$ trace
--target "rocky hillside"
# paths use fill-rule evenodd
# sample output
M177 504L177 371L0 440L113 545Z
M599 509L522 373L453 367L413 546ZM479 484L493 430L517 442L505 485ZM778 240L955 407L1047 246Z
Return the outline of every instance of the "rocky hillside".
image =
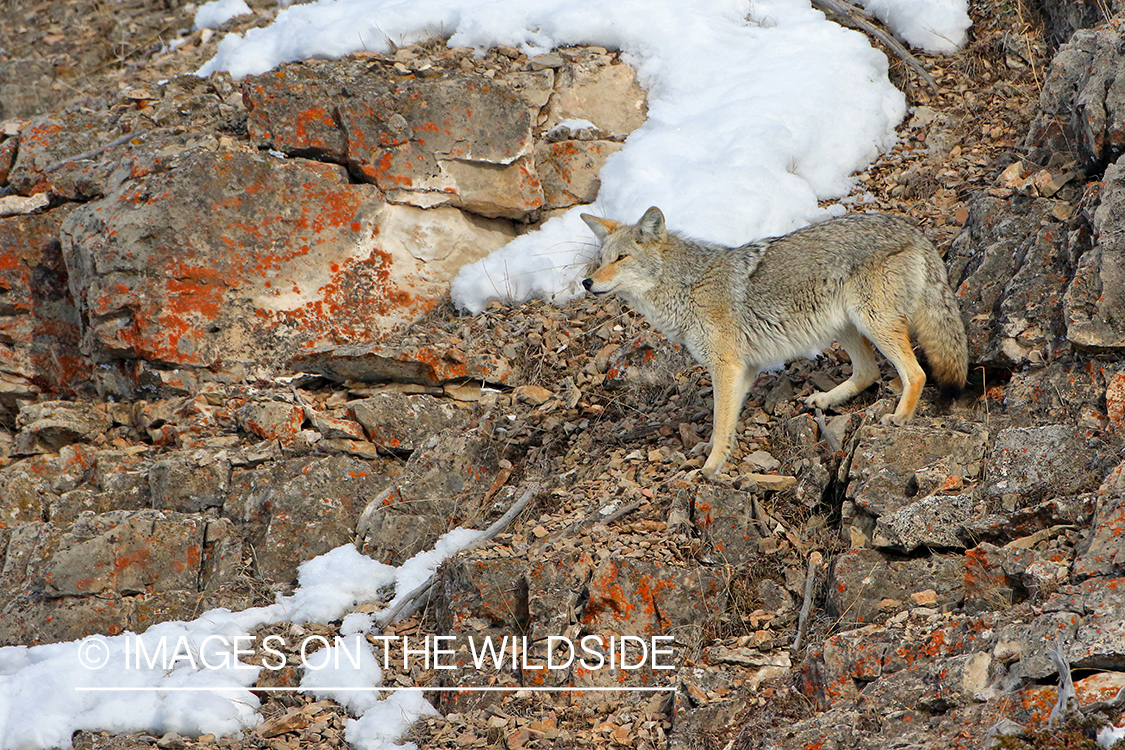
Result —
M1125 684L1125 170L1125 108L1117 84L1125 35L1107 3L974 4L971 42L957 57L924 59L938 85L932 90L901 65L893 70L914 107L895 148L862 175L852 205L910 215L943 251L970 336L971 385L954 401L927 390L914 424L896 429L878 424L896 401L884 382L832 415L806 414L799 398L848 376L847 356L836 350L758 380L743 411L738 444L721 482L706 483L689 451L711 433L708 377L620 302L581 300L562 307L540 302L457 317L444 290L454 271L559 210L594 199L599 165L645 117L644 91L613 50L573 47L532 59L505 48L480 57L435 43L334 61L293 64L244 81L186 76L213 52L217 38L200 30L172 42L191 14L175 4L38 1L7 8L0 40L0 645L34 645L132 631L220 606L241 610L292 589L299 563L346 543L396 566L455 526L484 528L530 491L531 504L492 541L449 562L419 608L383 633L450 635L463 660L473 637L527 636L671 636L674 670L433 670L387 670L384 684L408 686L674 686L662 693L428 693L443 716L418 722L410 738L425 747L895 748L1074 747L1101 722L1122 723L1120 704L1090 722L1047 728L1061 669L1048 650L1060 643L1081 706L1111 699ZM160 747L343 748L344 709L297 693L261 693L263 724L239 737L162 737ZM157 737L78 732L77 748L149 748ZM276 10L263 1L224 31L265 24ZM296 686L298 670L264 674L260 687ZM334 635L341 623L275 627Z

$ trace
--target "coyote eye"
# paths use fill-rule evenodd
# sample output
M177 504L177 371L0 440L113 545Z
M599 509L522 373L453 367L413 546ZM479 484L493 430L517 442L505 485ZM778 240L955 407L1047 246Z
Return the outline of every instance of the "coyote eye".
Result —
M614 262L619 262L626 259L630 257L630 255L628 254L620 254Z

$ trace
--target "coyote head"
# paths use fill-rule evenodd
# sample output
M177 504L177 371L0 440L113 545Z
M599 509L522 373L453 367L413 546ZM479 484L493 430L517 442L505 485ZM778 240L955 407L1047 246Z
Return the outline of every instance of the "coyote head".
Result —
M657 284L661 274L662 254L667 242L667 232L663 215L657 207L650 207L636 225L627 225L586 214L580 215L602 244L596 269L581 283L586 290L596 295L616 292L626 297L642 295Z

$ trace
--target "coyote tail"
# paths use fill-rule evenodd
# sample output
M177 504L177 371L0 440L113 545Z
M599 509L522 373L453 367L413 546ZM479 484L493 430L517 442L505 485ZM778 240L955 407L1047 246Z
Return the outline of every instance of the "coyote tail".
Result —
M968 361L967 338L959 307L947 279L947 271L937 254L927 259L925 290L910 322L918 343L924 351L932 373L937 382L943 386L958 389L963 388L967 379Z

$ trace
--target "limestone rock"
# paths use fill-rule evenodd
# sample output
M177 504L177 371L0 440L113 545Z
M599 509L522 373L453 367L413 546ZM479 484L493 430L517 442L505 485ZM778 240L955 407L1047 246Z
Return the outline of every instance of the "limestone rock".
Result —
M155 511L117 511L78 520L60 538L58 549L40 571L47 597L85 596L109 590L125 595L156 591L195 590L198 583L206 523L203 519Z
M15 192L24 195L48 192L73 200L90 200L103 195L114 168L114 160L127 151L127 144L120 142L105 158L75 160L58 166L63 160L96 150L115 140L121 133L109 129L106 114L84 111L73 111L36 117L22 129L19 138L18 155L8 178Z
M1097 28L1079 30L1064 44L1051 62L1040 96L1040 110L1032 124L1026 143L1032 150L1030 158L1037 162L1056 152L1068 153L1083 163L1105 162L1122 149L1125 120L1125 80L1120 77L1122 31L1114 26L1104 25Z
M737 569L744 569L759 557L758 544L761 536L754 522L751 498L747 493L728 488L707 486L694 490L679 490L673 504L690 503L689 514L695 525L702 532L709 547L709 554L715 561L732 566Z
M1015 199L1007 202L985 195L971 202L968 220L949 253L950 278L960 305L968 336L970 362L1005 367L1028 362L1031 356L1044 357L1064 330L1062 302L1072 270L1067 228L1052 215L1053 202L1045 199Z
M20 130L16 160L11 169L9 181L14 191L23 195L46 193L72 200L86 201L103 197L126 180L166 170L185 152L214 150L219 143L214 131L221 125L230 126L236 108L226 101L230 80L229 75L221 74L208 79L185 75L154 89L158 92L143 112L133 101L121 108L95 110L76 108L35 118Z
M625 135L641 125L647 114L645 95L632 68L625 65L598 65L585 62L560 70L556 84L556 93L549 105L549 114L546 125L548 130L566 120L576 119L589 121L604 132Z
M1125 222L1125 162L1120 160L1106 169L1101 196L1101 203L1095 212L1093 221L1098 243L1079 258L1073 281L1065 294L1067 337L1077 346L1095 351L1125 349L1125 243L1119 237ZM1121 96L1125 99L1125 78L1123 78ZM1122 117L1125 117L1125 102L1122 101Z
M536 168L540 177L544 194L544 209L566 208L581 203L592 203L596 198L600 185L599 172L607 159L622 148L621 144L610 141L599 140L587 141L566 140L558 142L538 145L535 152Z
M222 507L229 489L231 466L229 458L225 455L200 451L194 455L181 453L154 463L148 472L148 480L152 507L183 512L195 512L214 507Z
M960 493L964 483L975 481L982 472L989 435L979 424L953 422L943 426L910 425L901 427L868 426L859 430L854 438L855 447L850 460L841 466L840 472L848 481L843 520L878 545L906 551L922 546L960 546L958 532L959 526L972 520L973 515L962 511L977 510L971 496Z
M386 474L387 469L381 463L347 456L322 457L285 459L254 468L234 469L230 482L230 492L223 505L223 516L243 526L243 532L255 551L257 568L262 576L277 583L295 580L297 567L301 562L353 540L356 519L368 501L379 494L389 483Z
M515 232L510 222L490 219L448 207L422 208L387 203L377 214L382 250L400 261L396 266L396 277L401 276L416 289L415 293L438 297L440 289L444 289L463 265L478 260L515 238ZM418 261L413 269L403 260L410 257Z
M261 438L281 440L285 442L292 441L300 429L305 419L304 410L295 405L280 401L249 402L239 409L237 415L240 426L245 430Z
M999 432L992 447L992 455L986 475L987 494L994 496L1010 495L1033 497L1049 491L1054 497L1096 489L1110 467L1111 458L1105 454L1107 447L1120 445L1116 438L1065 425L1051 425L1032 428L1010 428Z
M391 451L412 451L434 434L452 427L463 425L468 419L468 413L448 400L424 395L409 396L397 393L382 393L367 399L350 402L348 406L355 419L361 424L370 440Z
M17 420L18 431L12 450L17 454L47 453L58 452L63 446L79 441L91 441L110 427L111 421L104 412L85 402L49 401L29 405L20 410Z
M914 503L877 519L872 541L873 546L911 552L921 547L947 548L964 547L966 543L961 532L966 520L973 517L978 504L972 492L965 492L952 495L929 495Z
M291 155L344 163L347 149L346 138L338 120L334 101L335 87L311 67L301 64L283 65L259 76L249 76L242 82L242 97L248 113L247 128L253 144L278 149Z
M182 368L219 368L246 374L270 369L303 345L315 340L375 337L384 327L413 317L433 302L413 301L385 279L395 261L377 248L375 213L383 204L371 190L348 184L341 168L309 162L292 163L270 157L231 152L223 155L198 154L187 157L179 169L129 182L107 198L74 211L63 227L63 248L79 308L90 319L85 339L99 362L130 357ZM207 213L209 221L198 221L200 210Z
M62 206L43 215L0 218L0 379L4 379L4 386L0 391L0 410L14 412L16 399L33 399L42 384L63 393L75 393L90 381L90 364L78 349L81 337L79 316L68 286L68 276L58 239L59 227L73 208Z
M940 604L951 603L960 598L962 587L962 556L955 554L934 554L923 558L901 560L874 550L856 549L841 554L836 560L829 582L827 607L834 617L843 617L847 623L867 624L876 621L880 613L879 603L886 598L905 601L911 593L934 588Z
M1097 508L1091 529L1091 533L1073 567L1075 575L1080 578L1095 576L1112 576L1119 577L1125 574L1125 545L1121 542L1125 534L1125 462L1113 469L1097 491Z
M254 141L294 155L306 155L346 163L355 176L379 186L390 201L426 208L444 205L456 206L487 217L523 218L542 207L542 191L530 157L533 147L531 113L525 100L503 82L465 72L418 79L404 79L382 73L380 68L362 70L347 65L325 66L290 64L244 82L243 92L249 114L248 128Z

